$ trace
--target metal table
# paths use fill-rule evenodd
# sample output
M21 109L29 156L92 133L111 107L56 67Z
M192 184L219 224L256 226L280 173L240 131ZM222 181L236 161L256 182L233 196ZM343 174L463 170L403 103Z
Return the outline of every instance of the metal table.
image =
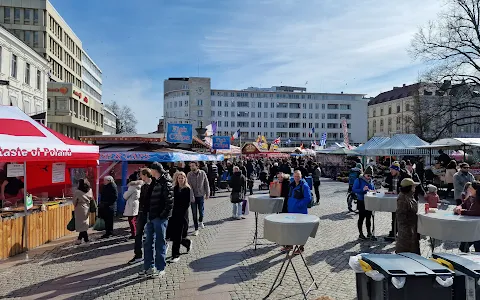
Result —
M447 210L441 210L441 209L436 212L430 212L425 215L424 210L418 214L417 232L430 237L430 244L432 252L433 253L435 246L435 240L451 241L456 242L474 242L480 240L480 217L472 216L455 215L451 209Z
M375 212L379 211L380 212L392 212L392 213L396 212L397 204L397 199L398 195L378 193L374 194L368 193L364 195L365 207L366 210L372 211L372 216L373 226L372 233L375 240ZM396 238L396 223L395 221L393 231L394 229L395 240Z
M259 194L257 195L249 195L248 200L249 210L255 212L255 232L253 241L255 250L257 249L258 231L258 216L260 213L265 214L278 213L282 211L283 207L284 197L271 197L267 194Z
M287 251L285 258L269 292L264 299L267 299L281 284L288 269L291 265L305 299L306 299L314 284L318 290L318 286L310 270L302 253L299 254L309 274L312 281L307 290L305 291L301 281L296 270L292 258L296 255L292 254L301 247L300 246L305 245L309 237L315 238L319 225L319 219L317 216L304 214L289 214L276 214L265 217L264 232L265 239L281 245L294 245L293 250Z

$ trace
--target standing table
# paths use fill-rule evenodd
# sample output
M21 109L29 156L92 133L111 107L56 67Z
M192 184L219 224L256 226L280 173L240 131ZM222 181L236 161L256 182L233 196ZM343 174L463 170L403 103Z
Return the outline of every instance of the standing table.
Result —
M288 213L284 214L276 214L265 217L264 230L264 237L268 240L281 245L294 245L291 255L289 250L276 277L268 294L264 299L266 299L272 294L274 290L280 286L288 268L291 265L301 289L305 299L306 299L314 284L318 290L318 286L304 258L302 253L299 254L312 280L312 282L307 290L305 291L292 260L295 251L299 249L300 246L305 245L309 237L315 238L319 225L319 219L317 216L305 214L297 214ZM277 282L282 272L283 269L283 273L278 283ZM287 263L285 268L284 269L285 263Z
M249 210L255 212L255 231L253 243L256 251L257 248L258 232L258 214L265 214L278 213L282 211L283 207L284 197L271 197L267 194L261 194L259 195L250 195L248 198L248 202Z
M398 195L392 194L372 193L368 193L364 195L365 207L366 210L372 211L373 228L372 233L375 238L375 212L379 211L380 212L396 212L397 206L397 199ZM396 221L394 224L394 233L396 239Z
M433 253L435 246L435 239L446 241L461 242L474 242L480 240L480 217L472 216L455 215L452 210L437 210L437 212L430 212L426 214L423 212L418 213L417 232L430 237L430 245Z

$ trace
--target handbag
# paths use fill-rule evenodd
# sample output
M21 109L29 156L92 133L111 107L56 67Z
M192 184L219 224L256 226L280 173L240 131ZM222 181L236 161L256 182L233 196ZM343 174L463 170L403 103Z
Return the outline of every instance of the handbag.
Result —
M72 217L68 224L67 225L66 229L73 232L74 230L75 232L75 216L73 211L72 213Z
M97 204L96 202L92 197L90 200L89 207L89 211L90 213L94 213L96 212L98 207L97 208Z
M270 185L269 189L269 193L270 197L281 197L282 185L280 182L271 182Z
M105 221L101 218L97 218L97 219L93 227L93 229L97 231L101 231L105 230Z

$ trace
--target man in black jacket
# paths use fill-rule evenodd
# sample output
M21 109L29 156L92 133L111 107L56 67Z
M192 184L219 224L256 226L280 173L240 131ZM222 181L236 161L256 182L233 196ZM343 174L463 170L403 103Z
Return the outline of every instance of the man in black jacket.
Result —
M160 163L154 162L150 168L153 176L155 180L152 184L152 190L150 198L145 200L143 207L144 211L147 212L147 222L145 226L146 238L144 242L144 269L138 274L141 276L157 277L165 275L166 257L167 248L166 237L166 232L169 218L172 212L174 196L172 180L169 174L165 171ZM154 248L155 250L155 259L154 256Z
M218 169L217 165L211 162L209 162L207 163L208 169L207 175L208 179L210 188L210 197L215 196L216 186L216 181L219 175L218 173Z
M105 176L104 180L104 184L103 188L101 192L101 196L99 206L99 213L100 217L105 221L105 234L100 238L108 238L113 235L114 219L114 209L118 196L118 191L113 176Z

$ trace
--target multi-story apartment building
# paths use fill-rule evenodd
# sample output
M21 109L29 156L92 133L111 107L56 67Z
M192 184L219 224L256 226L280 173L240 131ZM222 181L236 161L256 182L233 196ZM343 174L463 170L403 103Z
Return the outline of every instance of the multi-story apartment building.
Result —
M472 92L474 88L465 84L457 84L452 86L448 81L440 85L428 83L417 83L410 85L404 85L382 93L370 100L368 106L368 136L389 136L399 133L414 133L425 140L434 140L441 137L480 137L480 125L467 117L473 113L478 115L480 112L473 112L472 109L467 109L455 111L449 109L449 105L453 107L462 102L478 101L478 97L474 97ZM463 124L461 120L449 126L447 126L449 120L460 120L463 116L468 124Z
M343 138L342 119L346 120L351 144L363 143L367 141L367 108L368 100L364 99L364 94L322 93L313 93L307 92L306 88L298 87L278 86L270 88L250 88L242 90L211 89L210 78L170 78L164 82L164 101L165 123L190 123L195 126L206 126L213 121L217 121L217 135L230 135L239 129L242 136L242 141L255 140L259 135L264 136L271 141L279 136L284 142L290 139L293 145L306 144L314 140L319 141L323 132L327 132L327 143L342 142ZM315 132L313 136L309 136L313 127Z
M0 26L0 105L8 105L17 106L24 111L27 115L33 116L43 115L42 120L45 125L45 115L47 108L47 74L49 69L47 61L22 41L5 29Z
M89 107L94 110L91 115L103 114L103 106L101 102L101 71L83 49L82 42L48 0L0 0L0 24L26 43L47 60L50 66L49 78L51 82L63 82L72 84L77 91L92 101L99 102ZM67 123L70 119L64 117L64 112L58 113L54 108L61 106L51 105L48 113L52 121L63 122L56 125L52 123L51 125L62 133L71 136L72 131L67 128L76 128L77 131L86 132L92 131L92 125L85 128L79 127L83 120L75 120L79 122Z

